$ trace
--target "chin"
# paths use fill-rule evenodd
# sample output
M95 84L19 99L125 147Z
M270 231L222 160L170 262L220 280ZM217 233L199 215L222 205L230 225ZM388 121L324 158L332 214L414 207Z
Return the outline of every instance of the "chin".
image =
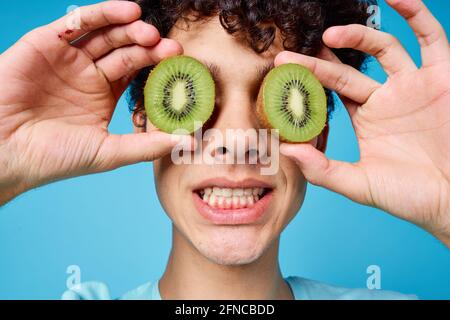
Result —
M224 226L218 227L216 226L208 232L203 233L203 238L198 240L194 245L201 254L209 260L218 265L231 266L239 266L253 263L262 256L267 246L265 245L257 226Z

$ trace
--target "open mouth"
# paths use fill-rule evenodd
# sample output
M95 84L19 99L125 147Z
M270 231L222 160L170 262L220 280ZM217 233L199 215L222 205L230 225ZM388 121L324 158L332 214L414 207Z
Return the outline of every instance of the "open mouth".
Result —
M215 186L212 186L201 189L195 191L202 201L212 208L221 209L237 209L250 208L252 207L269 193L273 190L272 189L260 187L244 188L223 188Z
M233 182L226 179L213 179L203 183L193 191L194 203L199 213L210 222L221 225L232 225L251 224L256 222L267 212L274 194L274 189L268 184L252 179L239 182Z

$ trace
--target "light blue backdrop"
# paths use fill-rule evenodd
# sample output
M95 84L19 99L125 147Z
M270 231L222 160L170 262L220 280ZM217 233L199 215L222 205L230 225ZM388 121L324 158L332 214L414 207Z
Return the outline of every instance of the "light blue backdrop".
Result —
M102 174L78 178L50 185L27 193L0 210L0 299L50 299L59 298L66 285L66 268L70 265L80 265L83 281L100 280L108 283L115 297L145 282L160 278L168 255L170 240L170 224L158 203L153 183L151 164L141 164ZM450 252L430 235L416 227L374 209L355 204L340 196L319 188L311 187L301 214L291 223L283 236L281 250L281 264L284 275L300 275L348 287L365 287L367 278L366 269L371 264L380 265L382 272L382 288L416 294L425 299L450 299ZM12 1L0 0L0 53L5 50L27 31L63 15L70 4L84 5L95 1L80 0ZM334 158L352 161L358 158L357 146L345 111L340 107L333 117L328 155ZM382 1L383 28L399 37L418 62L420 61L418 45L408 26ZM112 125L112 131L118 133L130 132L132 128L125 100L119 104ZM450 2L446 0L425 1L450 33ZM380 81L385 77L375 62L369 65L369 72Z

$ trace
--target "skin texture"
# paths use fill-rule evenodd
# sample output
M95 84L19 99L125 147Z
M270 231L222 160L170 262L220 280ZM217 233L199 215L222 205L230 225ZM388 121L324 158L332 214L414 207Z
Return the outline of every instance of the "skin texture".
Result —
M389 77L386 83L380 84L357 71L340 64L336 57L328 50L323 54L327 61L290 53L281 53L276 60L276 64L294 62L302 64L310 68L324 85L339 93L344 100L357 136L361 156L359 162L352 164L329 160L322 153L307 145L283 146L280 151L295 160L309 181L340 193L357 202L378 207L398 217L412 222L431 232L449 246L450 222L450 146L448 139L450 132L450 85L448 81L450 74L450 49L447 37L442 27L420 0L388 0L406 20L418 37L422 54L422 68L418 68L398 41L393 36L357 25L329 28L322 37L326 45L333 48L354 48L375 56L386 71Z
M290 292L283 280L277 262L279 237L281 232L298 211L303 201L306 189L306 181L293 161L286 158L280 160L280 169L275 176L260 176L260 165L174 165L169 155L154 162L154 172L159 199L173 223L173 245L170 261L166 272L161 282L161 292L163 296L171 299L186 298L202 299L214 292L216 298L233 298L242 289L246 296L253 298L290 298ZM185 54L191 56L208 65L213 63L217 68L217 114L210 126L221 131L225 137L225 129L247 129L258 128L259 124L254 116L256 97L261 82L254 70L272 64L275 57L282 49L279 39L265 54L259 55L240 41L226 32L220 24L219 19L216 17L210 20L190 23L188 27L181 23L170 32L169 37L177 41L183 46ZM259 179L267 183L274 183L274 195L266 217L256 223L236 226L216 225L206 220L197 212L192 196L195 186L204 180L223 176L234 181L240 181L249 178ZM197 293L193 288L201 280L202 286ZM232 140L223 145L217 146L231 149ZM206 279L219 279L227 276L227 282L220 282ZM147 132L156 129L149 123ZM207 152L207 142L202 149ZM184 292L183 288L189 288L189 292Z
M197 24L190 30L173 30L168 39L160 39L155 28L136 21L140 14L139 8L131 2L110 1L82 9L82 30L66 33L65 18L31 32L0 56L0 83L4 93L0 97L0 205L28 189L59 179L113 169L128 164L155 159L155 176L161 203L174 223L173 250L160 288L163 298L292 298L280 274L277 259L278 238L282 230L299 209L303 200L306 180L344 195L357 202L379 208L422 227L450 246L450 111L450 48L444 31L420 0L387 0L408 22L416 34L421 45L423 66L417 68L397 40L388 34L355 25L329 28L322 39L328 47L357 49L375 55L390 76L384 85L341 63L325 48L318 58L283 51L278 40L267 53L257 55L221 30L216 19ZM275 184L274 198L268 214L257 224L232 228L213 226L202 220L190 201L193 184L206 177L221 175L238 180L260 172L250 166L207 167L199 166L174 166L166 155L177 141L172 136L160 133L149 125L146 131L123 136L109 135L107 128L118 99L137 70L183 51L187 54L214 63L220 68L217 117L211 125L216 128L257 128L252 111L259 85L255 83L254 68L275 61L275 65L290 62L299 63L311 69L326 87L337 92L346 104L358 139L361 156L360 162L352 164L329 160L325 156L326 133L308 144L283 145L280 172L270 180ZM68 43L89 31L94 31L88 37L72 45ZM183 143L191 147L194 141L185 137Z
M177 42L160 38L157 29L138 20L141 8L134 3L113 1L81 8L81 30L67 32L66 17L28 33L0 57L0 81L3 92L0 98L0 164L2 173L0 177L0 203L4 203L24 191L55 180L113 169L124 165L142 161L147 161L170 151L177 141L170 136L159 132L152 134L114 135L108 134L108 126L117 103L136 71L165 57L182 53L182 49ZM74 47L68 43L87 31L95 31ZM120 26L112 24L125 24Z

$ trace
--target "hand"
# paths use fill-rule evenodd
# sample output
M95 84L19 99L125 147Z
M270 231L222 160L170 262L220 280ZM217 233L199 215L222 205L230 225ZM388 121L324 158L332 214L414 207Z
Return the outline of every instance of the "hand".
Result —
M0 86L2 90L0 97L0 205L23 191L55 180L73 176L110 170L128 164L152 160L169 152L178 140L187 138L176 137L156 131L149 133L122 135L113 135L108 132L108 127L118 100L138 70L149 65L156 64L163 58L182 53L182 47L174 40L162 39L155 27L138 20L141 14L140 7L135 3L124 1L109 1L81 8L81 30L71 30L67 28L67 17L28 33L12 47L0 56Z
M307 66L319 78L323 85L337 92L345 104L350 116L359 143L360 161L354 164L330 160L310 144L286 145L281 146L282 153L292 158L297 162L305 176L311 183L325 187L360 203L377 207L424 228L450 246L450 51L449 43L442 27L420 0L386 0L389 4L405 18L416 34L421 46L423 65L419 70L398 40L388 34L359 25L333 27L324 32L323 41L329 48L352 48L375 56L388 74L388 81L382 85L349 66L342 64L329 49L320 54L322 59L284 52L277 57L276 64L294 62Z

